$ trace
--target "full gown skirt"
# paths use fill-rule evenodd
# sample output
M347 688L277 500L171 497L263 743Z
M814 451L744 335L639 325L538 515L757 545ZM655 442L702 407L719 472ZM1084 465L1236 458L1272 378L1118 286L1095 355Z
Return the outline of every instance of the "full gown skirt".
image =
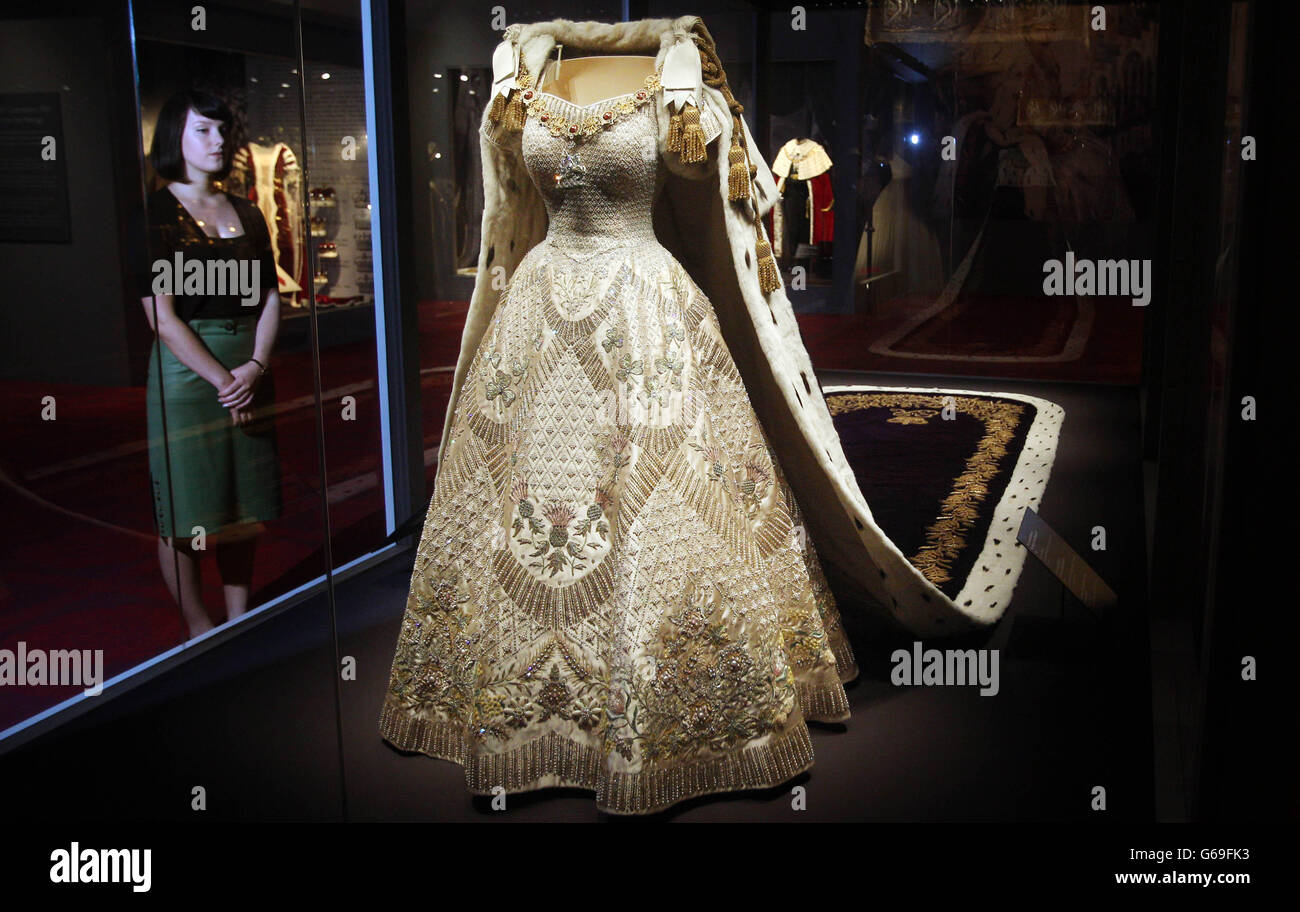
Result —
M520 153L550 216L546 237L525 255L508 281L465 377L419 545L379 728L391 745L463 764L469 790L480 795L568 785L593 790L600 810L622 814L650 813L696 795L777 785L813 766L807 720L842 721L850 715L843 685L858 671L813 544L723 337L712 304L654 235L651 208L663 181L654 108L629 94L582 108L550 96L546 110L563 125L613 109L615 121L578 143L529 111L523 130L495 130L490 139Z

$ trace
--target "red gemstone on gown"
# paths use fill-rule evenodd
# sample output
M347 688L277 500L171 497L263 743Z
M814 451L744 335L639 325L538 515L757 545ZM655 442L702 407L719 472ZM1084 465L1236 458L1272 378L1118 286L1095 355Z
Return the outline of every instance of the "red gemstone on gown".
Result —
M530 90L524 92L524 99L532 99L534 93Z
M641 91L637 93L636 97L639 99L643 99L646 97L646 93L643 91Z
M547 114L541 114L539 119L543 122L545 122L549 120L549 115Z
M569 131L572 134L576 133L578 130L577 126L570 126Z
M604 112L603 117L605 120L609 120L613 117L612 116L611 112Z

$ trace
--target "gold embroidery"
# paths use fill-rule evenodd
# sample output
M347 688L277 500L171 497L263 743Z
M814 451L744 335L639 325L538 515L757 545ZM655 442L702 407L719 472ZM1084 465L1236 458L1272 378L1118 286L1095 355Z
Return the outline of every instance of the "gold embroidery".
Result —
M469 791L487 796L500 787L512 792L536 788L539 781L554 786L574 786L593 790L599 807L621 814L646 814L659 811L692 796L743 789L766 788L786 781L813 766L813 754L807 726L794 723L766 742L733 754L663 768L634 772L610 772L600 752L552 732L503 753L471 754L460 729L450 724L411 716L389 700L381 712L380 732L390 743L464 765Z
M796 705L793 671L782 660L756 661L737 626L734 606L730 606L731 622L724 620L726 601L713 584L691 581L682 597L684 606L666 618L658 633L648 674L612 685L604 752L615 751L630 760L639 757L650 767L694 757L709 751L720 752L781 729Z
M529 500L527 478L522 476L512 485L510 496L514 509L510 527L511 549L517 559L540 580L555 580L557 573L564 582L580 579L599 563L610 550L610 527L606 514L611 499L607 490L597 487L591 503L577 504L569 501L549 500L539 507Z
M470 731L477 741L507 741L512 734L533 724L558 719L574 723L580 730L599 734L603 726L607 688L566 651L557 640L553 639L514 674L499 669L496 675L480 675Z
M961 474L954 479L951 490L941 505L938 518L927 527L925 542L909 560L935 586L951 581L950 567L967 545L967 535L977 520L980 506L989 493L989 485L1000 469L1007 454L1007 446L1014 437L1025 407L1011 402L962 396L903 393L850 393L833 395L826 399L832 415L874 407L890 408L897 416L889 421L904 423L922 423L945 407L945 399L952 398L957 409L983 422L985 432Z
M450 720L468 722L473 701L473 640L467 633L467 613L473 596L466 583L451 567L430 565L427 571L417 570L413 575L406 613L394 661L390 694L402 706L412 711L435 705L441 716Z
M892 408L894 416L887 420L891 423L906 424L926 424L930 418L941 413L936 409L924 409Z
M564 114L582 130L602 128L589 114L627 116L622 126L579 150L539 129L509 140L543 195L556 192L549 179L567 154L570 178L608 193L557 193L548 203L572 207L515 266L469 368L425 521L380 730L393 744L462 763L470 790L483 793L570 784L593 789L603 810L643 813L706 792L777 784L809 766L812 752L804 720L848 718L844 684L857 669L812 542L801 535L802 517L768 443L711 305L683 267L654 238L651 213L659 161L637 153L654 145L657 118L632 116L638 99L626 97ZM712 446L708 461L688 442Z

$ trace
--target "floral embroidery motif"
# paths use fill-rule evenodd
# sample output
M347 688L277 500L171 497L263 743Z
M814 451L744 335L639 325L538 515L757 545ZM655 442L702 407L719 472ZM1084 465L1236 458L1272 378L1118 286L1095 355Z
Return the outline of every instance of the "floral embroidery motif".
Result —
M606 687L594 676L582 669L553 638L519 673L484 677L480 684L480 692L473 706L472 728L475 738L480 741L508 739L513 732L533 724L558 719L572 722L582 730L599 734L605 719Z
M784 540L798 513L776 461L758 447L762 432L708 299L684 268L655 240L651 218L658 171L658 118L643 105L659 88L653 79L643 99L625 96L582 108L546 98L524 73L526 130L510 114L483 134L521 164L553 215L544 241L504 258L509 274L490 329L474 355L446 452L442 452L380 730L392 744L463 763L471 791L524 790L555 784L595 788L603 808L632 813L654 810L696 793L766 785L804 769L812 753L802 718L842 720L849 712L842 682L856 671L816 557ZM600 192L556 192L551 174L563 170ZM680 423L674 410L688 391L701 394Z
M503 356L498 352L494 352L487 357L492 368L484 370L489 376L484 380L485 392L485 397L489 402L499 397L506 406L514 402L517 394L509 388L513 382L520 380L525 376L526 368L518 359L513 359L510 365L509 374L499 368Z
M670 323L662 328L667 346L662 353L650 358L650 370L646 368L646 358L636 358L630 353L624 353L616 362L615 377L624 383L624 390L629 397L635 396L640 404L647 407L656 402L661 408L669 408L672 391L684 392L683 372L687 364L681 350L674 342L684 342L686 332L679 323ZM610 353L616 348L624 348L625 334L621 327L607 326L601 345L605 352Z
M677 354L676 349L670 349L665 356L657 357L654 362L654 375L642 378L642 404L647 405L652 401L664 408L668 408L671 391L682 389L682 381L681 372L684 367L684 363Z
M752 516L762 510L770 495L774 481L770 454L765 444L758 442L751 444L746 454L739 459L728 461L722 447L715 442L701 442L697 437L686 440L687 445L699 452L703 458L706 479L721 485L733 499L741 504L747 516Z
M782 624L782 634L785 645L787 657L795 668L802 670L814 667L827 648L825 628L816 612L807 608L801 608L783 615Z
M517 559L539 579L570 581L580 578L593 569L611 548L610 526L606 514L611 495L603 488L596 488L593 503L584 505L558 500L550 500L539 506L530 499L527 478L518 478L512 486L509 494L513 507L510 529L510 546Z
M608 353L615 347L621 348L624 343L624 335L616 326L609 326L606 330L605 338L601 343L604 350Z
M403 706L413 710L436 707L438 713L453 720L468 721L473 703L475 646L476 639L467 632L467 612L472 602L472 594L465 580L450 566L432 563L414 574L394 663L390 690Z
M600 282L609 273L603 267L583 273L573 271L555 270L552 275L552 290L555 302L563 313L572 313L584 309L595 295Z
M609 481L604 485L605 490L615 490L620 483L619 473L631 464L631 442L626 433L621 430L615 429L599 439L597 449L598 453L608 456L611 465Z
M770 469L770 459L763 444L756 444L750 448L750 452L740 462L732 478L735 492L745 507L747 513L752 514L760 510L772 487L773 479ZM755 455L760 453L764 456Z
M686 307L691 297L691 280L685 270L675 263L668 274L660 278L659 285L666 291L667 295L681 307Z
M654 362L656 376L647 380L645 384L646 392L663 406L667 406L666 396L674 390L681 392L683 388L682 373L685 363L676 347L670 345L665 354L656 358ZM680 326L671 326L666 329L667 338L684 339Z
M624 354L620 360L618 369L616 372L617 379L627 382L627 389L630 394L632 391L632 384L630 378L633 376L640 376L643 372L643 359L633 359L632 354Z
M722 620L723 597L712 583L692 581L684 594L682 607L666 618L652 647L652 664L648 674L612 683L607 711L609 718L603 750L616 752L630 760L638 755L648 766L686 759L704 752L719 752L782 728L794 705L795 688L792 670L778 658L770 662L758 660L750 645Z

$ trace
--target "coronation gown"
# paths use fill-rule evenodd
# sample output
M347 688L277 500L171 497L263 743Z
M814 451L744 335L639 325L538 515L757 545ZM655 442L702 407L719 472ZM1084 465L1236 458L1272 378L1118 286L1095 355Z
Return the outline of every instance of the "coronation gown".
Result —
M470 362L424 524L380 723L381 735L394 746L463 764L469 790L477 795L568 786L593 790L599 810L619 814L647 814L700 794L776 786L813 766L807 720L840 721L850 716L844 685L858 670L802 515L751 403L710 301L654 234L651 212L664 176L652 90L579 106L541 92L518 129L485 121L485 137L521 156L550 216L546 234L505 281L492 320ZM600 129L570 132L584 122Z

